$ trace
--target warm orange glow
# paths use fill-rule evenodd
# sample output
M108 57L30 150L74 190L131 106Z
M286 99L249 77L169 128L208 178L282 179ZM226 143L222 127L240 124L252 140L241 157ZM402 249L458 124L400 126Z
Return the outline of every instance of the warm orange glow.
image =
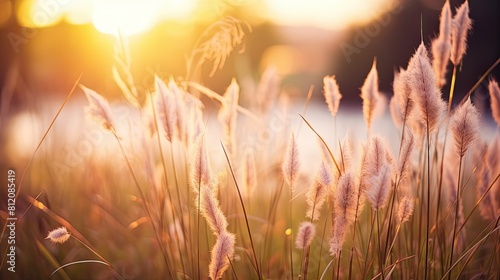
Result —
M212 15L218 17L217 7L225 7L216 1L210 4L202 4L193 0L75 0L26 0L19 3L16 13L18 21L22 26L31 27L44 27L53 25L63 20L73 24L85 24L92 23L100 32L117 35L120 31L124 36L149 31L159 20L174 20L191 21L198 20L202 17ZM278 24L289 25L307 25L330 29L342 29L354 24L362 24L370 21L392 7L395 0L364 0L340 1L320 0L300 1L278 0L264 0L264 11L261 15ZM247 4L246 10L251 10L252 5ZM194 10L198 16L194 18Z
M274 21L280 24L291 25L307 25L319 27L327 29L341 29L353 24L361 24L371 21L381 13L391 8L391 4L394 0L357 0L345 1L323 0L295 1L283 0L266 0L269 11L269 18Z
M92 19L93 24L100 32L104 33L118 35L116 34L129 35L139 33L148 30L154 25L160 4L160 0L149 0L145 1L131 0L127 1L117 0L96 0L94 3L94 7Z

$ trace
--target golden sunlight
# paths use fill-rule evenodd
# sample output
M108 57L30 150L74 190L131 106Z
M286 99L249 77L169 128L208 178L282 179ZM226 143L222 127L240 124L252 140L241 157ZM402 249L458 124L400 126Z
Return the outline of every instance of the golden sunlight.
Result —
M94 8L92 20L93 24L99 32L110 34L118 34L129 35L138 33L149 30L154 25L157 15L156 11L158 11L162 2L158 0L150 0L142 1L132 0L128 1L114 0L105 0L107 1L97 0L92 3L94 3Z
M288 25L307 25L319 27L327 29L342 29L354 24L363 24L372 20L382 13L390 9L395 0L353 0L349 1L333 0L320 0L300 1L278 0L267 0L266 3L268 7L270 19L278 23Z
M85 24L92 23L96 29L103 33L117 35L119 32L124 35L136 34L148 31L160 20L200 20L200 18L194 18L194 10L198 11L197 15L206 15L214 13L215 8L210 5L203 5L193 0L97 0L90 1L80 0L27 0L20 2L16 12L18 22L24 27L45 27L54 25L63 20L73 24ZM363 24L392 8L393 0L376 0L372 1L364 0L342 1L314 0L305 2L282 0L266 0L262 2L268 11L264 13L267 19L281 25L306 25L329 29L343 29L354 24ZM241 7L248 10L257 3L244 2ZM217 0L212 6L217 6Z

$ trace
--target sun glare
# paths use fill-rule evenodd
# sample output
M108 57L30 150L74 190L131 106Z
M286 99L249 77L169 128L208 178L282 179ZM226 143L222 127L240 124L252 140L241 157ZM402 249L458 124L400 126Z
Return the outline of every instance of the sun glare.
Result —
M50 1L38 0L21 1L16 10L16 15L19 23L26 27L45 27L54 25L63 20L73 24L85 24L92 23L101 33L129 35L149 31L159 20L200 20L192 16L195 9L208 9L209 5L201 5L193 0L96 0L89 1L83 0L56 0ZM342 29L354 24L368 22L390 8L394 0L355 0L349 1L329 0L292 1L286 0L264 0L266 18L280 25L306 25L329 29ZM213 9L199 12L198 15L213 13ZM213 2L216 7L217 1Z
M141 1L133 0L128 1L114 0L95 0L92 21L97 30L103 33L112 34L116 35L120 33L124 35L129 35L139 33L148 30L155 23L158 10L160 6L160 0L154 0Z
M332 0L288 1L290 0L266 0L269 11L269 17L276 23L288 25L306 25L319 27L327 29L341 29L353 24L361 24L371 20L389 9L394 0L354 0L350 1Z

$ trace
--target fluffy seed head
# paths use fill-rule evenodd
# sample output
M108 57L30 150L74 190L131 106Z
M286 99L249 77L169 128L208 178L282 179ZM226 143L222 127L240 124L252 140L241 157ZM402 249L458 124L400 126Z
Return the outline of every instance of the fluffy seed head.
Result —
M223 97L225 102L223 103L221 108L218 114L218 119L221 123L223 127L225 138L225 144L228 150L229 154L233 155L236 151L236 131L237 113L239 94L239 86L235 79L233 78L231 83L227 89Z
M224 18L213 24L205 31L203 35L206 39L199 47L196 51L202 53L202 61L212 61L213 64L212 69L209 75L212 77L218 69L222 69L228 56L230 55L234 48L242 43L245 34L243 26L245 26L250 29L249 25L247 25L233 17L224 17Z
M465 103L458 108L456 110L453 114L450 121L450 127L452 132L455 145L456 152L462 157L472 143L477 137L479 133L479 114L476 109L471 102L469 98Z
M171 142L176 134L177 118L177 113L176 98L174 94L166 84L157 76L155 76L155 90L154 94L155 108L156 112L159 122L160 127L162 128L165 133L168 140Z
M451 52L451 36L452 16L449 1L446 1L442 9L440 19L440 33L438 37L432 41L432 53L433 57L432 64L436 75L438 87L442 87L446 82L445 76L447 67Z
M257 94L256 98L258 105L262 112L266 113L276 100L279 94L279 90L280 78L275 67L270 65L262 74L261 78L258 85Z
M324 202L329 189L330 189L330 185L333 180L332 175L328 166L323 162L322 163L319 170L315 180L311 183L306 194L306 199L308 206L306 217L310 218L314 220L319 220L320 214L321 209Z
M400 200L397 215L397 216L400 223L405 223L403 222L409 221L410 218L413 213L414 207L414 200L406 196L405 196Z
M351 172L349 170L340 177L334 203L335 213L332 237L329 242L329 251L332 256L337 256L342 248L344 242L347 229L356 218L356 206L359 190L357 185Z
M431 132L439 122L446 108L446 103L442 100L440 92L436 85L436 81L433 68L432 69L426 48L422 42L414 55L411 59L408 68L408 72L412 91L412 95L418 108L418 116Z
M342 97L341 92L340 94L339 88L335 79L335 76L326 76L323 78L324 88L324 93L325 99L329 109L330 113L334 116L336 115L338 110L340 101Z
M381 173L383 167L386 165L392 164L393 160L386 143L380 136L376 135L371 138L369 143L364 147L364 152L362 161L361 172L361 189L365 190L370 187L370 181L372 177L376 176Z
M298 175L299 168L300 166L299 157L297 143L296 145L294 134L292 134L290 138L284 160L282 166L282 172L284 177L286 181L289 185L293 192L296 182Z
M493 117L498 126L500 127L500 88L496 80L492 79L491 79L488 87L489 91L491 108Z
M204 134L199 135L194 144L191 151L190 162L190 180L191 186L194 192L198 194L198 189L204 186L213 186L217 185L217 181L216 177L213 172L211 167L206 145L205 140Z
M370 203L373 209L377 211L384 207L387 201L389 193L391 189L391 166L388 164L384 164L380 169L379 173L373 174L367 181L368 188L365 191L365 195L367 199Z
M377 114L381 112L386 102L384 98L380 93L378 89L378 73L376 67L376 60L374 59L372 67L361 89L361 97L363 101L363 114L369 131L373 121Z
M464 55L466 51L467 45L467 35L470 30L472 26L472 22L469 16L469 10L468 1L466 1L457 9L456 14L453 18L452 23L452 31L451 33L452 41L451 55L450 59L455 66L460 64Z
M113 122L111 116L111 109L109 104L107 100L102 96L96 92L90 89L80 85L81 88L84 92L86 96L89 103L86 109L86 115L100 125L106 130L110 130L114 128Z
M413 134L409 130L405 135L404 139L399 156L397 168L398 168L397 172L399 173L400 180L401 180L409 173L411 165L411 158L413 151L415 143Z
M228 224L226 218L224 214L220 208L219 203L212 189L206 187L202 187L200 195L200 212L205 218L208 224L214 233L215 235L219 235L226 231Z
M342 175L339 179L338 186L335 199L335 212L337 216L344 216L348 223L353 222L356 214L356 206L358 195L359 190L352 173L349 171Z
M299 227L297 235L295 244L298 249L304 249L310 246L315 235L315 225L310 222L305 221L300 224Z
M396 124L400 123L401 125L407 119L414 107L414 103L411 97L411 88L409 79L409 75L407 71L402 68L398 74L397 71L394 75L393 89L394 93L390 106L391 110L391 114Z
M235 241L235 236L227 231L224 231L219 235L213 248L211 252L211 261L209 265L209 276L212 280L221 279L225 271L229 268L230 264L229 260L233 257L234 253Z
M70 234L65 227L59 227L49 232L46 238L47 240L48 238L51 242L56 243L62 244L66 242L69 239L70 235Z

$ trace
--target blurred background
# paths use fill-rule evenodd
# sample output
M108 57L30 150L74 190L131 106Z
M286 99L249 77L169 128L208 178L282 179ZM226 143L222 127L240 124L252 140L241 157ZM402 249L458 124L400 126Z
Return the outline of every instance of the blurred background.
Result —
M444 1L426 0L358 0L350 1L225 0L208 1L192 0L125 0L26 0L22 1L0 0L0 86L2 90L2 105L4 114L7 106L14 110L34 97L65 96L79 75L83 73L81 83L109 97L119 96L119 90L113 79L114 51L119 33L129 42L132 72L139 91L151 88L153 73L165 78L172 76L181 80L186 76L186 60L203 31L211 24L224 16L230 15L248 23L252 30L245 30L244 44L233 52L222 69L209 79L210 65L202 68L200 78L204 84L218 92L223 92L233 76L239 78L244 93L251 96L254 90L250 83L241 82L243 77L257 80L267 66L274 65L282 78L282 88L292 95L305 95L311 85L315 85L315 97L321 97L323 75L336 75L344 97L343 102L360 102L359 89L371 66L373 58L377 57L381 90L390 96L394 70L406 66L408 60L420 42L421 26L426 45L438 34L439 14ZM469 38L469 48L457 78L456 101L467 92L477 80L500 56L500 32L499 1L478 0L470 2L470 16L473 20L473 30ZM453 12L463 1L450 1ZM499 69L495 69L494 76L499 77ZM442 92L449 92L446 86Z

